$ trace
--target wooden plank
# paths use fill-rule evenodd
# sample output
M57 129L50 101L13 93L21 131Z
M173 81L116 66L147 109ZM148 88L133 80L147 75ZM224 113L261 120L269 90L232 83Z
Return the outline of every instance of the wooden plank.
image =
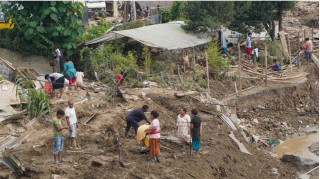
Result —
M265 44L265 86L267 86L267 67L268 69L267 64L267 47Z
M288 55L289 57L287 44L286 40L285 35L283 31L281 31L280 33L279 31L281 43L285 54L287 57Z
M291 46L290 42L289 35L287 36L289 48L289 53L290 67L290 72L292 72L292 65L291 52Z
M84 125L88 125L86 124L88 123L95 117L97 113L95 113L90 117L89 117L87 121L85 121Z

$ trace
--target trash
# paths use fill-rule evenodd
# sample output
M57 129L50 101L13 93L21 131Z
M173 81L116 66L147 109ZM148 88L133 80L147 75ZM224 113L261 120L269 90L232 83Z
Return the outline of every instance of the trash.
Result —
M278 174L278 169L276 168L272 168L272 173L274 174Z
M251 155L251 154L240 141L236 139L232 131L231 131L229 135L230 138L235 142L236 142L236 143L238 146L241 152Z
M280 144L280 141L278 140L274 140L270 139L269 138L268 143L272 149L273 148L275 147L275 146Z
M225 122L228 126L234 130L238 130L237 129L234 125L230 119L223 114L218 116L220 117L219 118Z
M43 123L47 123L52 121L46 118L43 122Z
M123 108L125 107L123 104L119 103L118 105Z
M141 94L142 98L145 98L146 97L146 93L142 92Z

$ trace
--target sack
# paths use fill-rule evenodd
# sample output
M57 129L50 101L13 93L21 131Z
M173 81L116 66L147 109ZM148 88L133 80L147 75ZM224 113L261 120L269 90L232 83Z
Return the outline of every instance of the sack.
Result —
M46 81L48 82L45 82L44 92L45 91L47 93L51 93L52 92L52 88L50 82Z
M56 66L56 60L55 59L51 59L50 62L50 66Z

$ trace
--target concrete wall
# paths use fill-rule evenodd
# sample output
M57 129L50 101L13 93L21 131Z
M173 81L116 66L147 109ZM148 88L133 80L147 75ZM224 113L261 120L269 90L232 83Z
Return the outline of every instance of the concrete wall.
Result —
M13 67L20 69L31 68L36 70L39 74L44 73L51 73L52 71L52 67L50 67L49 59L45 57L41 56L34 55L28 56L24 56L17 52L12 51L2 48L0 48L0 57L9 62L13 65Z
M6 64L1 60L0 61L0 75L4 77L5 79L9 81L13 81L14 79L13 70Z

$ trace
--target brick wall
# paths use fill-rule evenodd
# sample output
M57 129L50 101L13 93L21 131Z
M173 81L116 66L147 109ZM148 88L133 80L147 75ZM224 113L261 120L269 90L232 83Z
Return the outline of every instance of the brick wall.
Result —
M32 68L36 70L39 74L44 73L51 73L52 71L52 67L50 67L49 60L48 58L41 56L32 55L30 56L24 56L17 52L12 51L2 48L0 48L0 57L8 61L16 68L21 69L28 68Z

